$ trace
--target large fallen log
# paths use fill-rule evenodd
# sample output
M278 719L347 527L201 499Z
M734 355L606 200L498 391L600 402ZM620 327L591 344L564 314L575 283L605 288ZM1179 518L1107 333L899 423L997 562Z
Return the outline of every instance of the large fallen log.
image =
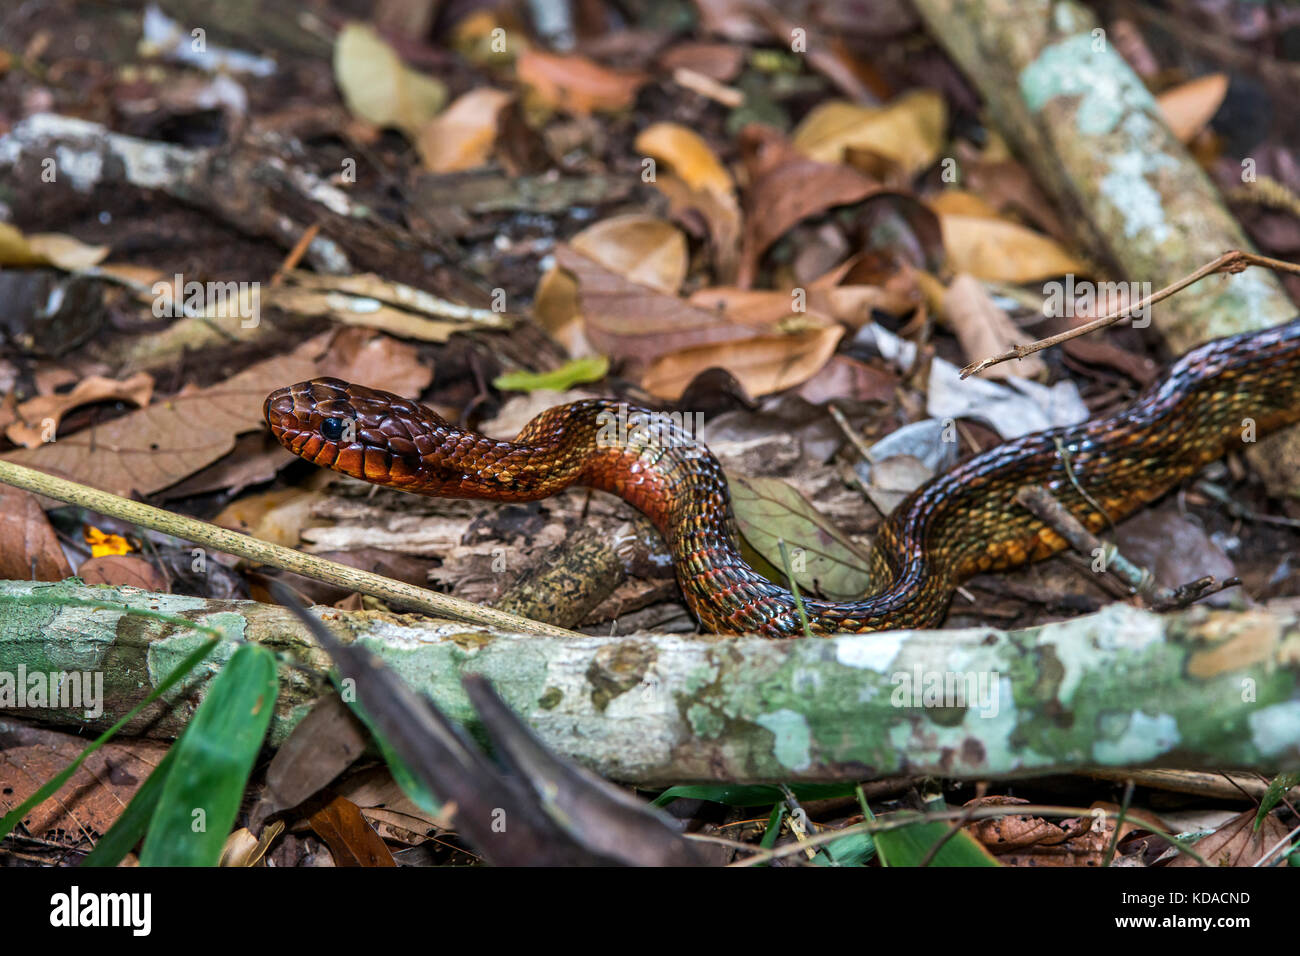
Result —
M1300 765L1300 616L1287 606L1233 613L1200 608L1163 616L1117 604L1097 614L1011 633L988 629L885 633L785 641L657 635L555 638L503 633L457 623L371 612L313 611L343 637L361 642L458 721L472 718L458 677L469 672L485 674L550 747L614 779L637 783L859 779L906 774L975 778L1052 773L1097 767L1167 767L1272 771ZM128 614L130 608L178 616L272 648L286 661L272 739L279 742L327 685L321 676L329 662L285 609L253 602L218 601L120 588L90 588L71 578L55 585L0 581L0 707L42 723L101 728L141 699L202 637L186 625ZM92 717L73 707L18 707L3 698L6 674L11 685L21 670L26 675L75 670L103 673L103 712ZM203 679L232 653L227 643L170 707L154 706L129 730L168 738L179 732L202 691ZM98 609L61 602L102 601Z

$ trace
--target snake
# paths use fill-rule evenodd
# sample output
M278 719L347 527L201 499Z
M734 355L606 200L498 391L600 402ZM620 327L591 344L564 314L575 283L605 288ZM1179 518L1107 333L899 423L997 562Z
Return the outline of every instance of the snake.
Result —
M428 408L391 393L324 376L278 389L266 398L263 412L274 438L305 461L375 484L427 496L519 502L543 499L575 485L615 494L647 516L668 545L684 600L705 632L778 638L934 627L941 623L957 587L976 573L1004 570L1048 557L1067 547L1063 537L1015 500L1020 488L1041 486L1094 534L1163 495L1222 456L1300 418L1300 321L1299 316L1288 323L1220 338L1192 350L1122 410L1015 438L965 459L915 488L882 522L868 555L869 586L859 600L836 602L797 593L757 572L742 556L726 478L719 462L681 417L609 399L586 399L548 408L529 421L512 442L495 439L449 422Z

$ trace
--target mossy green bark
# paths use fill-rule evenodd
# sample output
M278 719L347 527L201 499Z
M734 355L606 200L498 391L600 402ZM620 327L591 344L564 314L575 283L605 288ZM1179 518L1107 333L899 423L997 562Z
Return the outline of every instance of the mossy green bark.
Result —
M985 629L886 633L784 641L663 635L557 638L504 634L407 616L315 609L335 631L362 643L457 721L475 722L459 678L468 672L484 674L553 749L615 779L638 783L860 779L903 773L976 778L1060 772L1091 767L1163 767L1274 770L1300 766L1300 616L1288 609L1227 612L1196 609L1164 617L1118 604L1095 615L1014 633ZM17 714L46 723L103 725L138 701L197 637L187 626L131 617L127 608L150 608L218 626L232 638L263 642L299 666L281 668L282 692L271 736L281 740L324 684L311 673L329 665L296 621L282 609L252 602L211 602L132 590L85 587L75 580L52 585L0 581L0 674L17 670L103 669L106 711L96 722L78 713L28 709ZM203 689L193 683L174 708L157 708L137 730L170 737L180 729ZM32 596L104 600L105 610L14 603ZM208 661L208 673L229 657L228 647Z

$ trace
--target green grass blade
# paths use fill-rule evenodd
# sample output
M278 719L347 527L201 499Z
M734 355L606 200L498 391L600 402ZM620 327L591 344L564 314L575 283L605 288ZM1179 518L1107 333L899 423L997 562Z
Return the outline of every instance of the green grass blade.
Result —
M950 822L940 821L926 822L918 817L917 823L878 830L873 837L883 866L919 866L929 855L933 847L947 836L952 826ZM960 830L949 838L929 860L927 866L982 867L1000 865L984 847L964 830ZM902 812L881 815L876 818L879 823L896 822L905 818Z
M173 749L175 761L163 784L161 794L141 852L142 866L213 866L219 861L221 850L236 817L246 784L270 723L278 691L275 657L267 650L254 644L239 647L209 686L208 692Z
M145 698L83 750L69 766L49 780L25 801L0 820L0 841L6 837L31 809L58 792L88 757L107 742L146 707L164 694L183 678L218 645L220 637L213 637L192 652Z
M144 836L160 797L164 783L174 763L175 748L170 748L108 831L102 836L93 849L81 862L81 868L115 867Z

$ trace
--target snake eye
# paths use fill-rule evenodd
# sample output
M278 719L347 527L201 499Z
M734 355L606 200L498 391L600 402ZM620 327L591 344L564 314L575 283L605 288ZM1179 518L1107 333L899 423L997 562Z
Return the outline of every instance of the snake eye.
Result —
M325 440L333 442L340 441L344 436L346 429L346 423L345 419L337 417L328 417L321 421L319 428L320 433Z

